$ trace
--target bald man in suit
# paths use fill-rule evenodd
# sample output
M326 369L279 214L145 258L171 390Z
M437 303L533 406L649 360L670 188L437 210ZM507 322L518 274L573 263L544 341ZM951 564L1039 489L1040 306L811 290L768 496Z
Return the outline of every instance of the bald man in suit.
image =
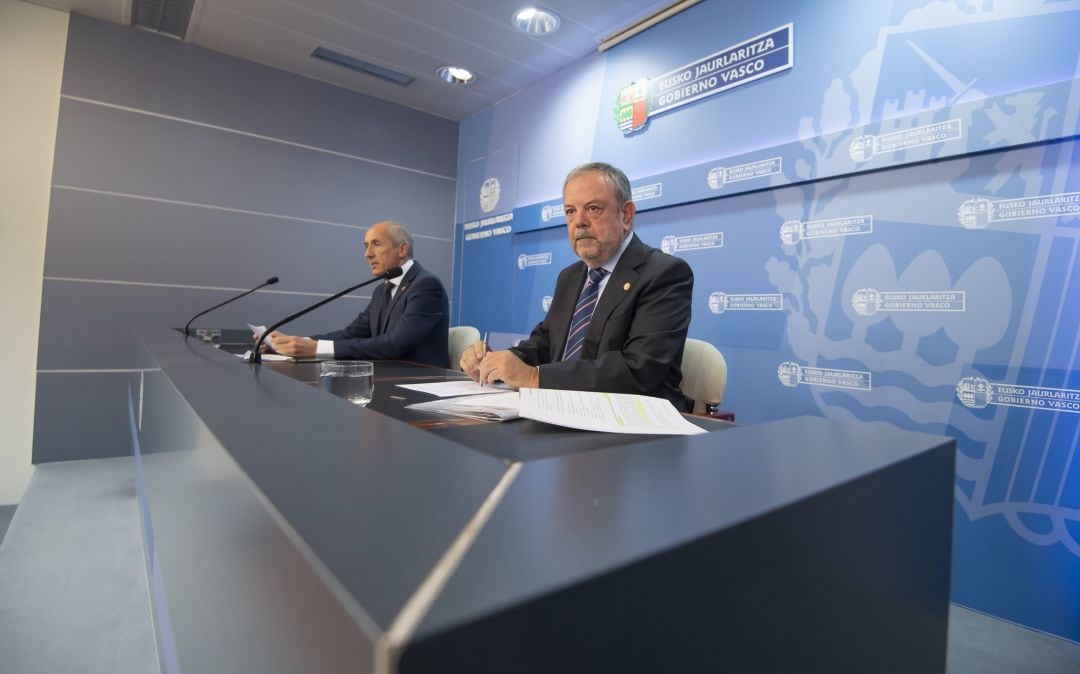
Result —
M448 344L449 309L447 296L441 281L412 258L412 237L404 225L394 221L382 221L369 228L365 235L365 257L374 276L380 276L392 267L401 266L404 274L377 287L368 305L353 322L341 330L305 337L275 332L268 336L273 350L284 355L305 358L319 356L341 359L406 360L445 368L449 366Z

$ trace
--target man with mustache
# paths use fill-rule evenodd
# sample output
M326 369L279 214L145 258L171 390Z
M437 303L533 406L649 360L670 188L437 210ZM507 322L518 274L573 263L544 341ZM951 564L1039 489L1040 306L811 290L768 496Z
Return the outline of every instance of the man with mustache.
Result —
M487 383L499 380L515 388L544 388L645 394L669 399L679 410L690 411L691 402L681 393L681 361L691 315L693 275L687 262L644 244L632 231L636 207L631 198L630 182L623 172L607 163L586 163L571 170L564 183L564 207L570 244L580 260L561 271L550 310L527 339L509 350L489 352L481 341L464 351L460 366L474 380Z
M407 360L445 368L449 365L448 344L449 311L447 294L440 280L413 260L413 239L404 224L393 221L382 221L371 226L364 236L364 255L374 276L380 276L393 267L402 266L403 274L376 287L368 305L351 324L341 330L310 337L296 336L275 332L268 336L273 350L283 355L305 358L324 356L338 359Z

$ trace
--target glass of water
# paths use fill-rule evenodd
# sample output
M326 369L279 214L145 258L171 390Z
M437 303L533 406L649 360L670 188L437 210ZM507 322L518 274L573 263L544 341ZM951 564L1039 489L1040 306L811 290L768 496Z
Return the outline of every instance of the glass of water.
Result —
M320 366L320 385L323 390L344 398L357 405L364 406L371 402L374 388L373 363L366 361L323 361Z

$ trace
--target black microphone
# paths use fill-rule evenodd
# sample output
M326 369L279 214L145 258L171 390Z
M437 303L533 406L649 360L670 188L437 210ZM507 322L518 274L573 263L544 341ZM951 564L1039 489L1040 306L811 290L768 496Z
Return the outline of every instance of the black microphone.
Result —
M191 324L195 319L223 306L252 293L266 286L275 284L280 280L275 276L268 279L263 283L250 290L242 293L223 302L209 308L195 315L188 321L183 330L183 335L190 336L189 328Z
M381 275L347 288L304 309L278 321L264 331L257 341L251 355L250 363L261 363L261 345L267 336L282 326L314 310L355 290L380 280L389 280L402 275L403 271L399 265L388 269Z

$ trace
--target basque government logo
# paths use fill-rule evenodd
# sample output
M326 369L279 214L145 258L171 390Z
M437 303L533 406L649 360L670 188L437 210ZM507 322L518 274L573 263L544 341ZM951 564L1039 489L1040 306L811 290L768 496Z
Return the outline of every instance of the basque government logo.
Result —
M722 166L711 168L707 176L707 182L710 188L715 190L723 187L726 181L726 169Z
M708 304L710 311L714 314L722 314L728 311L783 311L783 294L748 293L732 294L717 290L709 295Z
M1080 390L1024 385L1015 385L992 382L980 377L963 377L956 386L956 395L965 408L980 409L993 405L1075 413L1080 412Z
M793 24L787 24L714 53L653 78L640 78L623 87L617 95L614 113L617 126L626 135L642 129L651 117L756 80L790 69L793 65Z
M873 215L860 215L855 216L835 218L812 221L788 220L782 223L779 234L781 241L787 245L793 245L804 239L808 239L868 234L873 232Z
M872 287L855 290L852 296L852 306L856 313L862 316L872 316L881 311L893 312L897 311L918 312L964 312L966 308L966 291L916 291L912 292L896 291L880 292Z
M866 134L855 137L848 147L849 157L856 162L863 162L872 159L875 155L934 145L950 141L963 139L962 122L959 118L879 135Z
M670 255L680 252L722 248L724 244L724 237L723 232L712 232L683 236L668 235L663 237L660 244L661 250Z
M496 208L501 194L501 187L499 181L495 178L489 178L481 184L479 199L481 210L485 213L490 213Z
M552 254L548 252L533 254L522 254L517 257L517 265L520 271L529 267L550 265L552 260Z
M720 189L726 184L776 175L782 173L782 157L774 157L739 165L727 167L723 166L716 166L711 168L706 176L707 183L711 189L716 190Z
M968 229L984 229L992 222L1000 222L1044 218L1075 217L1080 216L1080 192L1042 195L993 201L985 198L973 198L964 201L958 209L958 218L961 225Z
M777 376L782 385L793 388L801 385L818 386L868 391L872 390L872 373L866 371L816 367L817 366L802 366L792 361L784 361L777 367Z
M988 226L993 216L993 206L988 198L974 198L966 200L962 203L958 210L958 218L961 225L967 229L983 229Z

